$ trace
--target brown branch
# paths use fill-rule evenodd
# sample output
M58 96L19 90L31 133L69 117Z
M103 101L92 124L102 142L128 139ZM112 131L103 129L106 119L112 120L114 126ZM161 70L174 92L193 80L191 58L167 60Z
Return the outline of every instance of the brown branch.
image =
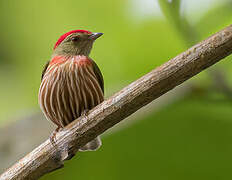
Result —
M150 102L188 79L232 53L232 24L230 26L212 36L206 40L194 46L185 52L172 59L134 82L117 93L90 111L88 117L80 117L57 134L56 147L52 146L49 140L46 141L10 168L0 176L0 180L17 179L37 179L43 175L56 169L63 167L63 161L69 159L69 154L78 151L78 148L84 145L88 142L104 132Z

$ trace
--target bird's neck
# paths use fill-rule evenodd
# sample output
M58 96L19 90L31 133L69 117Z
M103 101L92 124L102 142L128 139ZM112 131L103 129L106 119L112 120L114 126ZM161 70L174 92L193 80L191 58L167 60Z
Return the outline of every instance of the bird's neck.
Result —
M60 51L54 51L52 55L52 57L59 56L65 56L69 57L76 56L87 56L88 57L90 53L91 52L85 51L69 51L71 50L67 51L62 51L64 50Z
M91 65L92 63L92 62L91 58L88 57L83 55L79 55L77 56L56 56L52 58L49 64L50 65L54 65L54 64L58 65L67 64L69 65L70 63L73 64L78 64L79 66L86 65Z

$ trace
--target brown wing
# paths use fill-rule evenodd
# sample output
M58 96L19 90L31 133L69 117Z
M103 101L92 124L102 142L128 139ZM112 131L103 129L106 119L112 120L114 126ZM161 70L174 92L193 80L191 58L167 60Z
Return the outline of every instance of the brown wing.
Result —
M96 63L92 60L93 64L93 66L94 72L97 78L101 88L103 92L104 95L104 80L101 72L99 68Z
M49 65L50 61L48 61L45 65L42 72L41 80L41 82L47 69Z

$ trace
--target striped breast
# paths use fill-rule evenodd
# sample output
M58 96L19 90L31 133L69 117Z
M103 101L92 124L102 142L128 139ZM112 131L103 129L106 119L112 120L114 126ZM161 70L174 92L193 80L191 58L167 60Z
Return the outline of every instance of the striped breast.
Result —
M47 68L45 72L40 86L39 93L39 103L41 108L47 119L51 120L59 127L63 127L65 126L80 116L84 111L89 110L101 103L104 99L103 90L102 90L96 74L95 73L92 60L85 56L76 56L74 57L55 57L50 63Z

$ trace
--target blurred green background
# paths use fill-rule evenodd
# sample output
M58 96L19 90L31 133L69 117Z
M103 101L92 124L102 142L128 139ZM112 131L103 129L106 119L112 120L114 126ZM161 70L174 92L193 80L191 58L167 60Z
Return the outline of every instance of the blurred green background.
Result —
M91 1L68 0L64 1L50 0L51 1L9 0L0 2L0 83L0 126L9 125L15 117L39 111L37 96L43 66L50 57L54 44L60 35L70 30L79 29L85 29L95 32L103 32L104 36L96 41L91 56L98 64L104 76L106 97L108 97L133 81L185 50L193 44L202 40L226 26L232 23L232 0L226 0L181 0L123 0L111 1L107 0ZM79 153L72 160L65 163L65 168L44 176L42 180L83 179L87 180L108 179L156 179L163 180L176 179L180 180L193 179L232 179L232 90L232 69L231 56L227 59L195 77L178 90L185 93L172 94L175 100L168 96L159 108L159 103L155 106L151 105L147 107L148 111L143 111L138 115L133 116L134 123L122 126L118 130L103 137L103 147L96 152ZM8 139L7 135L1 138ZM42 128L40 133L45 133Z

